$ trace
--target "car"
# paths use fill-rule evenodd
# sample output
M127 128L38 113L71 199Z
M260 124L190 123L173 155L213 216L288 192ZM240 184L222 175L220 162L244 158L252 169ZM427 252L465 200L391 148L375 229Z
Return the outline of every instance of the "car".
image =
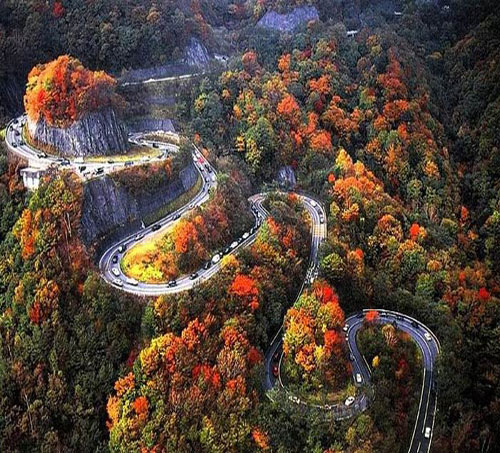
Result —
M118 263L118 257L116 254L112 259L112 263L114 264Z
M23 140L20 140L18 144L21 146L23 146L25 144Z
M143 239L145 236L145 234L143 233L138 233L135 237L135 241L139 241Z
M172 280L168 282L167 286L171 288L177 286L177 282L176 280Z
M109 164L113 164L116 162L113 160L108 160L107 163Z
M113 276L114 275L117 277L121 276L120 275L120 273L118 269L118 268L115 267L113 268L112 269Z
M323 215L320 215L320 224L324 224L324 222L325 220Z
M158 224L153 225L151 228L152 231L157 231L161 228L161 224L158 223Z
M96 174L103 174L104 172L104 167L99 167L98 169L97 167Z
M431 435L431 429L430 427L426 427L425 429L424 436L425 438L429 439Z
M191 210L195 208L195 204L194 203L190 205L189 206L190 211Z
M312 199L311 204L313 207L317 207L317 202L313 200Z
M348 323L347 325L346 323L343 327L343 331L346 332L348 331L349 327Z
M414 319L411 323L411 325L415 328L419 328L419 325L418 324Z
M235 249L238 245L238 242L237 241L233 241L230 246L231 249Z
M279 370L278 365L274 364L272 368L272 372L274 377L277 378L279 374Z
M119 279L113 279L113 281L112 281L115 286L119 287L123 287L123 282Z
M127 167L129 166L133 166L134 164L134 162L132 161L126 161L124 165Z
M173 220L178 220L181 216L180 212L179 214L178 212L175 216L174 214Z
M346 342L350 341L349 340L349 337L346 333L345 338Z
M246 232L242 235L242 239L245 240L250 236L250 233Z
M356 373L355 378L356 379L356 383L361 384L363 380L361 375L360 373Z
M345 406L349 406L353 404L355 400L356 399L352 396L349 396L345 401Z
M219 262L221 258L219 254L215 254L217 255L214 255L212 259L212 263L215 264Z
M277 362L279 358L279 355L280 351L278 348L274 353L272 359L275 362Z
M216 177L217 176L213 175L212 174L211 179L214 183L216 181Z
M230 247L226 247L223 251L223 254L226 255L231 251Z
M426 332L424 334L425 339L430 342L431 340L432 342L432 335L431 337L430 333Z
M138 286L139 282L137 280L131 279L127 279L127 283L132 286Z
M61 164L63 166L68 166L70 165L70 161L66 159L62 161Z
M354 355L351 353L349 356L350 361L354 361Z
M126 249L127 248L126 244L123 244L119 246L118 251L119 253L123 253Z
M15 148L17 148L18 144L17 146L17 143L12 143L12 146Z
M192 274L191 274L189 278L191 279L189 280L194 280L198 278L198 273L196 272Z
M39 159L46 158L48 157L46 153L38 153L37 156Z
M208 270L211 266L212 265L211 261L208 261L204 264L203 269Z
M154 148L158 148L160 146L156 143L152 143L152 147Z
M80 166L79 169L79 170L82 174L86 169L88 167L84 166Z

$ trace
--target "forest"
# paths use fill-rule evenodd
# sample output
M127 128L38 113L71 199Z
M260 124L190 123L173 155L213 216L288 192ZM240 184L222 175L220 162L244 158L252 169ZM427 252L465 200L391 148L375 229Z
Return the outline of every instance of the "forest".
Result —
M230 56L223 69L208 71L176 91L175 125L185 138L178 156L112 173L113 182L132 193L158 191L190 161L191 140L217 170L217 190L152 242L129 249L122 265L125 274L143 282L165 281L191 273L255 224L248 200L250 195L265 191L267 213L252 244L224 257L218 273L188 291L145 298L126 293L102 280L93 252L82 243L82 214L85 182L72 171L48 171L36 191L27 191L19 172L25 163L0 143L0 452L233 452L392 453L409 451L424 375L419 345L395 323L381 323L379 310L393 310L415 318L430 328L442 346L436 362L437 407L430 452L496 453L500 440L500 175L500 17L495 0L405 1L283 0L175 0L147 1L8 0L0 2L0 123L3 127L26 107L29 116L65 128L90 110L118 104L125 119L135 112L127 92L118 86L121 72L179 62L191 38L196 38L211 52ZM327 237L320 242L316 280L309 284L312 218L294 191L310 194L326 208ZM303 5L317 7L319 17L284 35L255 26L267 11L285 13ZM371 373L371 385L355 385L352 354L343 329L349 316L364 309L356 341ZM281 331L283 342L277 353L282 366L278 378L307 405L297 405L284 391L265 389L267 348ZM340 404L362 391L370 397L369 407L352 417L335 420L312 408L316 404ZM281 175L292 173L297 184Z

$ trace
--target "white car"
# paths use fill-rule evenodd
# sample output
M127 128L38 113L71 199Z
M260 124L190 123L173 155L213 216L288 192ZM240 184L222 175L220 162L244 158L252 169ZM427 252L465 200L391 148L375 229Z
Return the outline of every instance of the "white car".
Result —
M431 429L430 427L426 427L425 429L424 436L425 438L429 439L431 434Z
M348 331L349 327L348 323L347 325L346 323L343 328L343 331L346 332Z
M356 373L356 382L359 384L361 384L363 380L361 375L360 373Z
M230 249L234 249L238 246L238 242L236 241L235 241L233 242L232 242L230 246L232 248Z
M212 263L215 264L219 262L220 260L221 259L219 254L216 254L212 259Z
M119 279L113 279L113 284L119 287L123 287L123 282Z
M245 232L242 236L242 237L244 240L248 238L249 237L249 233L247 232Z
M353 404L355 400L355 399L353 396L349 396L345 401L345 406L349 406Z
M114 275L117 277L121 276L120 275L120 273L118 269L118 268L115 267L113 268L112 269L113 276Z
M312 206L314 207L318 206L317 205L316 201L312 200L311 203Z
M425 339L430 342L431 340L432 342L432 336L427 332L425 332L424 335Z

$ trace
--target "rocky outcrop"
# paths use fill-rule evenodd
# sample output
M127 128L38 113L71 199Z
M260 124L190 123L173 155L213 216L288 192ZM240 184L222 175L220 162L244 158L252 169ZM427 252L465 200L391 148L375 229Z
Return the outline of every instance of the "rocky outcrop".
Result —
M316 8L317 7L309 6L308 6L294 8L291 12L284 14L280 14L274 11L269 11L261 18L257 24L257 26L283 32L290 32L299 26L310 21L319 20L319 14Z
M288 188L293 188L296 186L297 182L294 170L291 166L284 166L279 169L277 176L277 180L280 186Z
M151 118L148 117L144 118L135 119L128 123L129 128L130 132L137 132L154 131L171 132L175 132L175 128L171 119L165 118Z
M99 240L106 240L115 236L119 237L128 232L132 232L139 228L143 218L155 212L194 186L198 177L198 172L192 163L179 172L179 177L171 181L153 194L144 192L134 195L124 187L119 185L108 176L92 180L84 185L83 202L81 223L82 229L82 238L85 244L89 245Z
M128 148L127 130L117 117L115 111L109 107L88 114L68 127L62 128L51 126L42 118L35 122L28 120L28 127L31 138L38 144L44 145L62 155L70 157L82 157L96 155L107 155L125 153Z
M206 67L210 62L211 58L207 49L198 39L192 37L189 42L184 51L184 56L181 62L193 67L202 68Z

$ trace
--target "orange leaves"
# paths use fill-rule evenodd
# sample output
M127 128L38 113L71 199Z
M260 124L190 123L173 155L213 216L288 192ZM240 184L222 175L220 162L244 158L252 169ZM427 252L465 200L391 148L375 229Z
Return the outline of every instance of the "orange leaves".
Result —
M134 388L135 382L134 376L132 372L129 373L129 374L115 382L114 388L116 392L119 397L125 394Z
M133 407L137 415L147 414L149 408L148 401L145 396L139 396L134 400Z
M175 226L172 234L175 245L175 251L178 253L186 253L190 245L198 240L198 233L193 223L187 220L181 219Z
M265 451L270 449L269 442L269 438L267 434L259 429L260 428L254 428L252 431L252 437L258 448Z
M37 66L29 74L26 94L24 100L25 107L30 119L35 122L42 117L51 125L65 127L74 122L87 112L111 105L116 99L114 92L115 80L111 77L102 72L93 72L84 68L79 60L63 55L49 63ZM64 13L64 8L58 0L54 5L54 16L61 17Z
M289 54L285 54L281 56L278 62L278 69L282 72L286 72L290 70L291 59L291 55Z
M106 407L108 416L110 420L106 422L106 426L110 431L116 423L118 423L120 417L122 404L119 398L114 396L112 396L108 399Z
M278 104L277 109L277 113L282 116L293 125L298 124L300 117L300 108L297 102L293 96L288 93Z
M328 74L324 74L317 79L312 79L308 82L308 86L310 90L322 95L326 95L330 93L331 89L331 78Z
M327 154L331 153L333 150L331 139L331 134L327 131L321 130L315 133L314 133L310 141L311 148L315 151Z
M259 291L255 281L251 278L242 274L238 274L235 278L229 290L229 292L243 299L247 302L253 312L259 307Z
M365 314L365 318L364 318L366 322L371 323L377 321L379 318L379 312L375 310L370 310Z
M411 226L409 231L411 239L414 240L418 237L420 231L420 227L419 224L415 223L414 222Z

